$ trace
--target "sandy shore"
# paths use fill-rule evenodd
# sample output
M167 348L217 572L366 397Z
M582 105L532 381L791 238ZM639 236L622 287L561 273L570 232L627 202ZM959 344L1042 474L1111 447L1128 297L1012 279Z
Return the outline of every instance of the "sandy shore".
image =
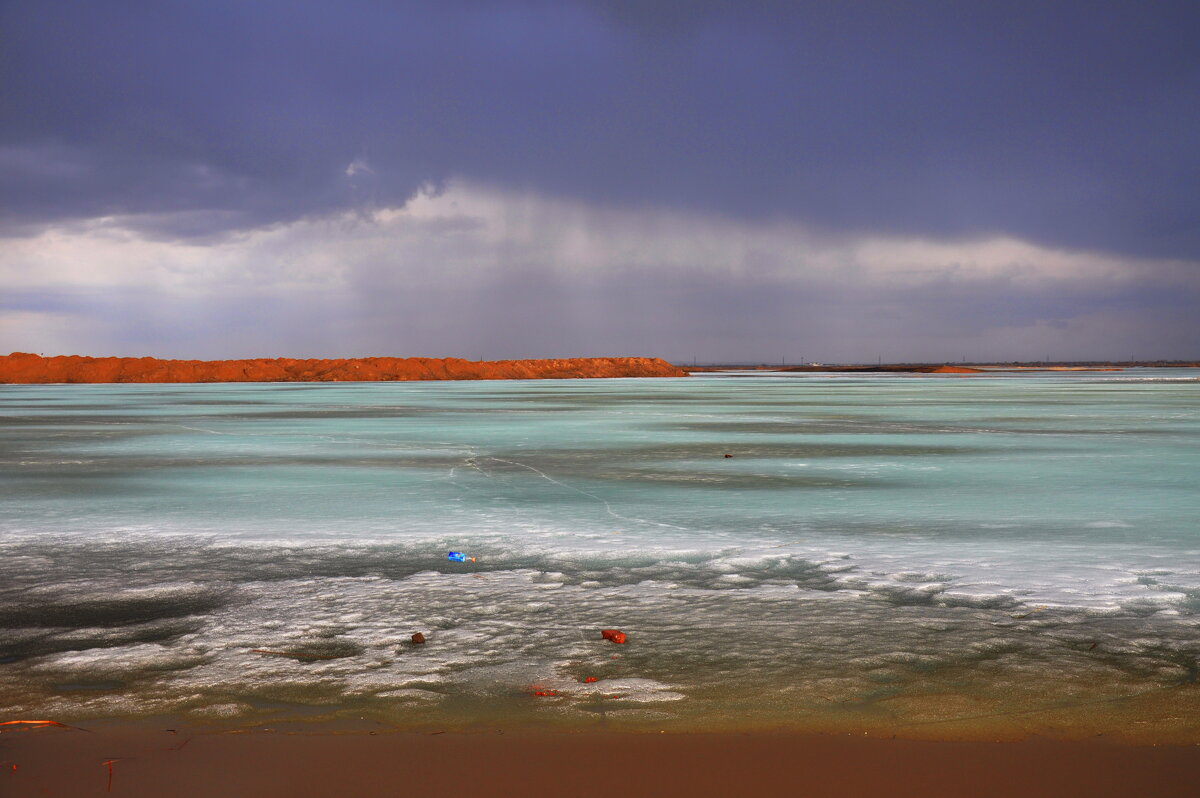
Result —
M753 795L851 796L884 795L956 796L1194 796L1200 767L1200 746L1130 746L1098 739L1089 741L939 742L863 737L783 734L635 734L601 733L557 734L490 730L473 733L353 732L254 730L235 733L204 730L117 727L81 731L47 728L0 733L0 794L7 796L132 796L296 798L361 795L470 796Z

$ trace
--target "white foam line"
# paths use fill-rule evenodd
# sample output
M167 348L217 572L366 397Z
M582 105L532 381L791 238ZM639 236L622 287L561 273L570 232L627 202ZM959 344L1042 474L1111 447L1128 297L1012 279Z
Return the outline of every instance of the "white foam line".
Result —
M238 433L224 432L175 423L162 425L167 426L215 435L221 435L237 437L245 437Z
M466 467L470 467L484 476L490 478L490 475L483 471L479 466L477 462L477 453L471 446L461 447L458 448L465 448L470 456L464 460L461 466ZM454 465L450 467L446 477L440 479L449 480L453 485L461 490L474 492L474 489L455 480L455 473L461 465Z
M528 469L534 472L551 483L591 498L603 504L607 513L613 517L623 520L637 522L662 527L683 530L687 528L662 522L652 521L647 519L624 516L614 511L607 500L595 494L564 483L553 478L533 466L488 455L484 459L489 459Z
M244 438L303 438L373 447L407 450L421 450L429 447L421 446L413 446L397 443L383 443L355 437L342 438L326 435L290 432L280 433L258 432L226 432L174 422L136 421L109 421L89 420L84 425L145 426L158 426L175 428L215 435L220 435ZM465 450L474 455L473 449L457 444L439 441L432 444L452 449ZM6 418L30 420L30 416L9 416ZM64 417L64 421L69 421L70 417Z

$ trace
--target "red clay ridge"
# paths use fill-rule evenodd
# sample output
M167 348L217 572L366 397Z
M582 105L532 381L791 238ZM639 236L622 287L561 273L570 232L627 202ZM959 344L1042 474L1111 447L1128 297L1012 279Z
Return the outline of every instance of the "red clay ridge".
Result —
M173 383L375 381L549 379L635 377L684 377L688 373L658 358L634 357L588 358L493 361L471 361L455 358L408 358L380 357L341 359L293 359L289 358L210 361L137 358L66 356L44 357L26 352L0 356L0 383L17 384L76 383Z

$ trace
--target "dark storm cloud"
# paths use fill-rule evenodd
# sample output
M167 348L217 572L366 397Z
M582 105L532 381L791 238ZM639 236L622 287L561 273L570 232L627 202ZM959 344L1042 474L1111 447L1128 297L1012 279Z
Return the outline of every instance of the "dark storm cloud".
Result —
M1200 258L1200 104L1200 4L1089 2L923 3L581 2L306 3L302 2L84 3L8 0L0 13L0 206L8 231L27 232L72 219L149 214L129 222L156 237L204 237L330 211L401 204L423 184L454 178L605 203L691 207L740 217L778 216L839 230L947 235L1010 234L1048 244L1157 256Z

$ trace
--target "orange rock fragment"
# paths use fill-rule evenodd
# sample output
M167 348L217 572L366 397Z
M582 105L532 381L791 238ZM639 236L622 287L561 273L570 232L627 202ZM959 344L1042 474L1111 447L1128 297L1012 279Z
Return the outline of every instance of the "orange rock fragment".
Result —
M113 763L121 760L117 759L110 759L101 763L106 766L108 775L107 787L107 791L111 792L113 773Z
M14 720L10 721L0 722L0 726L16 725L23 726L56 726L66 728L75 728L59 722L48 720Z

